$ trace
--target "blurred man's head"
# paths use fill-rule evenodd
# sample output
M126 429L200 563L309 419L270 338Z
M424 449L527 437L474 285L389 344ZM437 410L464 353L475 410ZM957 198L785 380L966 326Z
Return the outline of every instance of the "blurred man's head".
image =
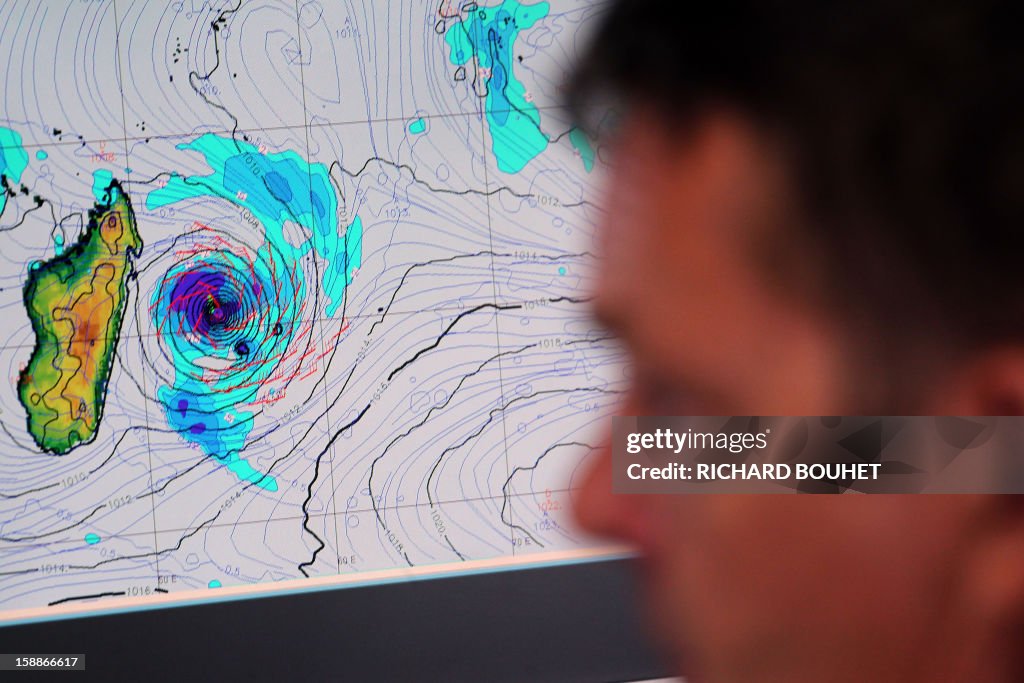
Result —
M913 7L867 0L842 8L818 1L706 3L685 12L679 3L628 0L613 4L574 80L570 97L579 119L601 141L611 167L601 231L602 264L595 296L598 316L625 341L635 377L623 413L637 415L1024 414L1024 121L1021 44L1005 7L984 3L934 3ZM971 680L1005 675L1024 640L1024 503L1010 497L752 497L612 496L610 457L605 452L578 495L577 513L586 528L635 542L644 554L660 631L689 668L714 680Z

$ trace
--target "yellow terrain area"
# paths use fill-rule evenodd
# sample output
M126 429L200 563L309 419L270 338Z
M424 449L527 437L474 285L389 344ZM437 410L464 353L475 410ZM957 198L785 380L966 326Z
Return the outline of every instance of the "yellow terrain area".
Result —
M28 429L38 446L49 452L62 454L95 437L101 419L105 395L123 318L133 260L140 254L142 246L130 200L115 181L108 190L109 202L95 207L90 213L90 222L82 238L63 254L33 267L24 291L24 300L36 337L32 356L19 378L19 397L28 414Z

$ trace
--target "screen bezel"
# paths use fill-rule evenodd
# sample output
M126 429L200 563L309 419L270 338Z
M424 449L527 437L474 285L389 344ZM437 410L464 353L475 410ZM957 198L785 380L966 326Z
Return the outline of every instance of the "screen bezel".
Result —
M0 641L8 653L84 653L88 672L108 680L128 677L142 681L179 680L186 674L211 679L299 680L588 681L625 681L664 677L666 668L653 652L639 612L630 558L620 558L549 566L481 572L217 602L172 605L168 607L31 622L0 627Z

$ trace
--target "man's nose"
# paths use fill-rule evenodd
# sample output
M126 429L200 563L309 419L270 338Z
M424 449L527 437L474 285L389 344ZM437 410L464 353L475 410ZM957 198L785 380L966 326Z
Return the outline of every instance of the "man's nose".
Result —
M607 502L611 492L611 455L610 444L606 436L596 454L587 465L579 488L572 492L573 513L577 523L587 532L603 535L607 534L608 521L606 512Z
M632 528L636 525L639 509L637 503L638 496L613 494L613 464L610 437L606 437L597 452L588 465L578 489L573 492L572 500L575 519L582 529L590 533L618 540L634 541Z

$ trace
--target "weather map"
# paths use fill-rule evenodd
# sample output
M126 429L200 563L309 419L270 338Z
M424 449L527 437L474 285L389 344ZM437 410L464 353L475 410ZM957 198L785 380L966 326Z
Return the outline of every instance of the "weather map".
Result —
M600 442L605 418L619 399L625 376L619 348L587 315L595 260L592 234L602 214L590 195L602 175L601 147L573 125L562 106L561 85L603 5L582 0L427 1L156 0L7 0L0 7L0 369L0 612L107 604L339 577L355 581L378 572L542 556L594 546L573 529L568 513L573 483Z

